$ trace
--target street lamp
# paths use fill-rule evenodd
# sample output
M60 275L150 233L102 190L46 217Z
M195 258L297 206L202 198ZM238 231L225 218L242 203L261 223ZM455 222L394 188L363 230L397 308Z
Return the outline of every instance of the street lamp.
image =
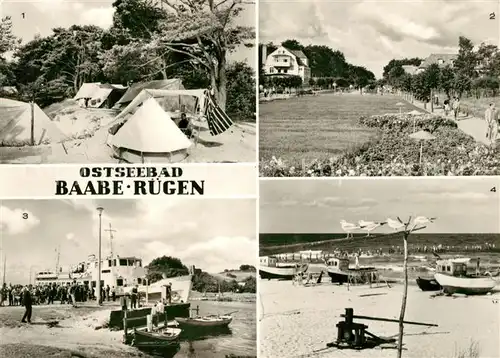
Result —
M105 208L99 207L98 206L97 210L99 214L99 238L98 259L98 277L96 285L97 297L98 304L100 305L102 304L101 297L101 242L102 234L101 236L102 218L102 213L104 209Z

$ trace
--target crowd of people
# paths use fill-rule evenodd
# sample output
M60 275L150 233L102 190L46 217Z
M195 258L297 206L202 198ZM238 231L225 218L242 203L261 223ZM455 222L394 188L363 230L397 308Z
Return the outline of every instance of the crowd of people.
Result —
M353 250L337 249L325 251L319 251L310 254L306 254L298 252L294 253L286 253L273 255L279 260L284 262L307 261L323 261L331 257L371 257L395 255L404 255L404 247L399 245L394 245L375 249L357 249ZM434 253L439 254L457 252L485 252L498 250L494 243L483 243L485 244L461 245L426 245L410 244L408 247L408 254L430 254Z

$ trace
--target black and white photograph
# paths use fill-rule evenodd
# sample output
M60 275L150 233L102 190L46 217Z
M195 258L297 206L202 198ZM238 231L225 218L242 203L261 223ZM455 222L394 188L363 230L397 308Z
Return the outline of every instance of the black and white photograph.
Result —
M263 0L259 4L259 148L260 176L271 177L449 176L500 175L499 117L500 93L500 2L496 0L471 1L443 0L384 1L380 0L329 1L313 0L279 1Z
M260 189L258 313L259 335L259 357L267 358L280 357L435 357L472 358L500 356L498 341L500 325L499 307L500 291L500 274L499 179L492 177L476 178L367 179L295 180L261 180Z
M71 200L49 199L45 200L2 200L0 207L1 249L0 356L7 358L58 357L256 357L256 268L257 252L255 199L185 199L181 200L135 199Z
M32 1L4 0L2 4L0 18L0 164L124 163L213 163L256 162L256 51L255 40L256 6L254 1L228 0L54 0Z

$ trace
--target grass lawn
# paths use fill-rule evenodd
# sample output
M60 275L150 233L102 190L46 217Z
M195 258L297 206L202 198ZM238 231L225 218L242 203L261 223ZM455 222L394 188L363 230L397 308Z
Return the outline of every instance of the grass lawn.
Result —
M403 101L398 97L388 95L380 96L376 95L338 94L327 93L316 96L309 96L260 104L259 115L259 123L260 141L259 148L261 161L270 160L272 156L280 158L290 165L298 166L305 162L306 164L316 159L326 159L356 148L377 136L377 130L364 127L359 124L359 117L373 115L399 112L397 102L406 103L401 111L421 110Z

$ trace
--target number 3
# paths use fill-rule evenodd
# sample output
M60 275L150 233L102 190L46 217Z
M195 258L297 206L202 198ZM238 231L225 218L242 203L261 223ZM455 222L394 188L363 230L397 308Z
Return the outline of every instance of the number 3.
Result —
M489 19L496 19L496 16L495 12L489 14Z
M22 218L24 219L28 219L29 216L28 213L23 213Z

